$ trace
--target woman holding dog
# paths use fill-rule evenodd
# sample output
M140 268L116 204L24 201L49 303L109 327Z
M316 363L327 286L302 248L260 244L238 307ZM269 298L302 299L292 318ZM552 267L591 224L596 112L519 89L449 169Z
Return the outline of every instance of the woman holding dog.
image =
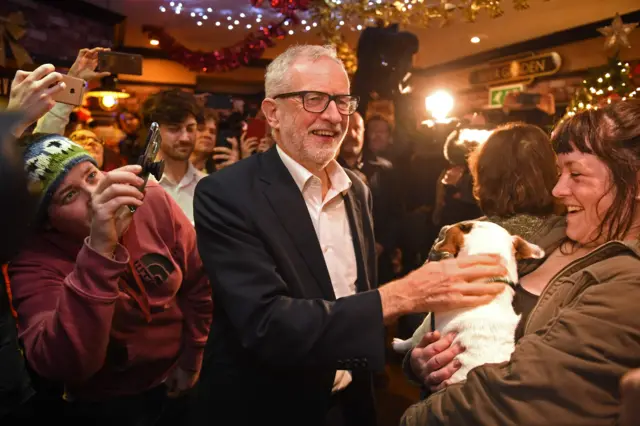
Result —
M638 204L640 197L640 103L628 101L612 104L602 109L585 111L561 123L551 136L557 155L558 180L551 193L568 211L565 221L551 221L551 227L542 238L533 241L545 250L547 257L535 263L529 263L520 267L521 287L540 298L530 312L523 314L522 335L509 362L481 366L471 371L464 382L448 386L446 380L458 369L453 358L463 349L451 345L453 336L427 335L420 346L412 351L410 361L413 372L426 384L443 390L408 409L400 424L405 425L592 425L615 423L620 411L619 379L636 365L640 348L640 318L637 314L637 301L640 296L640 210Z

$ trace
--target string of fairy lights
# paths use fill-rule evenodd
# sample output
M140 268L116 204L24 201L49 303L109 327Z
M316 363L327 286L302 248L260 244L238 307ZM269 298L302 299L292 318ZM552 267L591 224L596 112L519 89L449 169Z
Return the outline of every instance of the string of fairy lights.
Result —
M262 23L265 19L262 12L256 12L253 9L251 13L241 12L235 15L227 14L210 7L185 7L182 2L169 1L167 5L158 6L161 13L173 13L177 15L183 14L192 18L197 26L203 26L209 23L214 26L223 28L225 27L230 31L238 29L263 29ZM299 30L303 32L308 32L312 31L318 27L319 23L314 21L308 16L304 17L305 12L298 12L302 18L300 21ZM342 19L336 26L336 30L346 26L353 31L361 31L365 28L362 24L353 25L349 25ZM295 30L292 28L287 31L289 35L295 34ZM331 0L337 5L342 4L342 0ZM288 19L284 24L286 26L292 26ZM375 2L380 4L383 0L373 0L371 4ZM411 0L405 0L406 3Z
M577 90L567 109L567 116L571 117L581 110L588 109L596 109L619 99L624 101L630 98L636 98L640 91L640 87L635 87L630 77L631 68L629 63L625 61L621 61L611 58L608 65L596 71L590 76L583 80L582 87Z

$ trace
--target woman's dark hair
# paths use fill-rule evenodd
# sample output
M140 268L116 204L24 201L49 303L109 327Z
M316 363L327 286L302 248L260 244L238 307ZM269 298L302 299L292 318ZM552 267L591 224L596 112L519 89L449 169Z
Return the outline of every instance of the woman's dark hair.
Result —
M582 111L560 123L552 134L552 141L557 155L576 151L597 156L609 169L611 184L610 190L614 190L614 199L611 206L605 214L594 241L605 235L608 240L623 239L631 228L637 209L636 195L638 194L638 173L640 169L640 102L635 100L626 100L612 103L602 108Z
M468 158L469 166L474 181L473 192L483 213L489 216L509 217L518 214L528 214L542 216L551 214L558 209L557 203L552 195L552 191L557 181L556 157L547 134L537 126L521 123L511 123L496 128L484 144L480 145Z

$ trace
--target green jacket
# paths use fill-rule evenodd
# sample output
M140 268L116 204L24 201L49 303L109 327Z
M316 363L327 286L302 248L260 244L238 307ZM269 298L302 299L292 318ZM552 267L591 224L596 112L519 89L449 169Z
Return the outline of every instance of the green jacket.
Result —
M611 241L601 246L589 254L570 263L552 279L541 295L526 324L524 333L508 362L480 366L470 372L466 381L452 385L408 409L401 421L401 425L453 426L458 425L491 426L505 425L582 426L616 424L620 405L619 380L627 371L640 365L640 318L638 314L640 297L640 242ZM558 220L547 235L536 242L549 254L564 238L564 221ZM521 265L520 276L534 271L542 261Z

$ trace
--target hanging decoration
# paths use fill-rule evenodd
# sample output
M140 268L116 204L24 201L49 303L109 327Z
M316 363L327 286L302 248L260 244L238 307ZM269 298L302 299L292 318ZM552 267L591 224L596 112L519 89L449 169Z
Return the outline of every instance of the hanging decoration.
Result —
M440 26L448 25L458 12L467 22L475 22L480 13L487 13L492 18L497 18L503 15L502 4L507 0L441 0L437 1L417 0L316 0L310 8L312 19L319 23L320 36L327 42L337 46L339 55L345 64L349 64L350 72L354 72L357 67L356 55L344 40L342 30L346 28L361 30L367 26L387 26L393 24L408 26L428 27L437 21ZM512 0L514 10L524 10L529 8L529 0Z
M605 48L607 49L614 48L618 50L623 47L627 48L631 47L628 37L631 32L638 26L638 23L624 24L619 14L616 15L610 26L603 27L598 29L598 32L605 36Z
M231 46L211 52L193 51L180 44L160 27L146 26L142 29L148 35L159 42L159 47L169 53L171 58L193 70L208 72L232 70L262 56L266 47L274 46L275 41L293 33L293 29L301 23L297 12L306 13L313 21L313 27L317 29L324 42L335 46L338 54L350 74L356 73L357 65L357 56L345 39L342 31L349 29L361 31L366 27L395 24L410 26L427 27L438 21L440 26L448 25L457 13L468 22L475 22L479 14L486 13L492 18L498 18L504 14L502 6L508 0L249 0L253 7L271 7L283 16L283 20L276 24L262 27L260 31L252 32L241 41ZM514 10L524 10L529 8L529 0L511 0ZM306 26L306 31L310 30L312 26Z
M577 89L567 108L566 116L570 117L585 109L597 109L618 100L623 100L640 96L640 88L634 84L634 78L638 78L636 69L640 71L640 63L632 70L631 63L619 59L621 47L630 47L627 36L638 24L623 24L620 17L617 13L611 25L597 30L606 38L605 48L616 47L615 53L609 57L607 65L591 71L589 76L583 80L581 87Z
M11 51L19 69L25 65L34 63L26 49L20 45L19 41L26 33L26 21L21 11L9 14L7 17L0 17L0 66L6 67L7 53Z
M447 25L453 18L457 12L468 22L474 22L481 13L486 12L492 18L497 18L505 14L502 5L508 0L397 0L393 1L385 0L317 0L310 9L313 14L322 20L321 28L330 31L337 27L363 25L372 25L381 20L385 25L396 24L426 27L438 19L441 25ZM529 0L512 0L514 9L519 11L529 8Z
M259 30L250 33L241 41L230 46L213 51L206 52L197 50L192 50L181 44L161 27L148 25L143 26L142 30L150 40L156 40L159 47L169 54L170 58L193 71L209 73L216 72L229 71L248 64L252 61L261 57L267 47L274 47L276 39L282 39L291 32L285 26L296 26L300 23L296 12L307 10L312 0L270 0L271 6L279 10L284 17L279 23L263 25ZM258 7L262 6L264 0L250 0L253 6Z
M277 10L283 15L287 16L291 13L301 10L307 10L311 4L311 0L269 0L268 2L272 8ZM251 0L252 6L257 7L262 7L265 0Z
M265 26L261 30L250 33L241 41L233 45L210 52L197 51L189 49L177 41L162 28L155 26L143 26L143 32L151 39L158 40L160 47L169 54L170 58L193 71L209 73L233 70L244 65L248 65L251 61L262 57L265 48L275 46L275 40L284 38L287 33L284 23L290 21L297 23L297 18L292 15L279 23Z

